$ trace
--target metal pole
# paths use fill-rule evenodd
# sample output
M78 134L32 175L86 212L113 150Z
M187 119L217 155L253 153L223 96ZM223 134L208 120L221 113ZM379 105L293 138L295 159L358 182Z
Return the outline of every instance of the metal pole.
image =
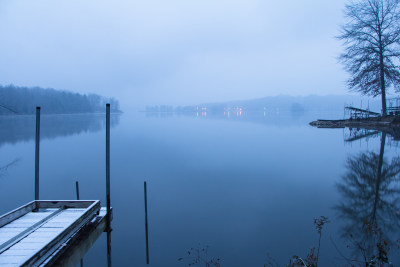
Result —
M145 225L146 243L146 263L149 264L149 256L148 233L148 224L147 207L147 184L145 180L144 185L144 192L145 210Z
M106 191L107 211L107 231L111 231L111 218L110 214L111 210L110 197L110 104L106 104Z
M107 103L106 106L106 190L107 212L107 222L106 220L107 225L106 229L107 235L107 259L108 267L112 267L111 256L111 230L112 232L111 225L111 213L110 192L110 104Z
M108 231L107 234L107 266L110 267L112 266L111 253L111 231Z
M80 182L76 181L76 196L77 200L80 200L79 191L79 183Z
M36 107L36 130L35 149L35 200L39 200L39 160L40 140L40 107Z
M76 196L77 200L80 200L79 193L79 183L80 182L76 181ZM81 258L80 261L80 267L83 267L83 258Z

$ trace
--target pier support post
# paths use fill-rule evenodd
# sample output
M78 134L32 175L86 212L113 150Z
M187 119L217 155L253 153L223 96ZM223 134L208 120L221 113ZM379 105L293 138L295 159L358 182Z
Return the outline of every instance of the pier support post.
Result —
M149 250L148 233L148 223L147 206L147 184L145 180L144 185L144 193L145 211L145 226L146 244L146 263L149 264Z
M36 107L36 127L35 146L35 200L39 200L39 161L40 141L40 107Z
M110 222L111 224L110 209L111 211L110 194L110 104L106 104L106 192L107 212L107 231L111 230Z
M107 236L107 257L108 267L112 267L111 254L111 230L112 232L111 225L111 213L110 192L110 105L108 102L106 105L106 190L107 212L107 218L106 222L107 224L106 228Z
M80 200L79 191L79 183L80 182L76 181L76 199L79 200ZM81 258L80 261L80 267L83 267L83 258Z
M112 267L111 249L111 231L109 231L105 234L107 234L107 265L108 267Z
M79 189L79 183L80 182L76 181L76 199L79 200L80 200Z

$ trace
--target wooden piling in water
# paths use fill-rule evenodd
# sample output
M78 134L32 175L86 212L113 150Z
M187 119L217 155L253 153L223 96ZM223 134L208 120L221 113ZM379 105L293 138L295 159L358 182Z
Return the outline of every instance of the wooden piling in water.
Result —
M148 233L148 223L147 206L147 184L145 180L144 185L144 193L145 211L145 226L146 244L146 263L149 264L149 250Z
M109 216L111 207L110 200L110 104L106 104L106 192L107 212L107 231L111 231L111 227L110 223L111 221Z
M111 231L108 231L107 234L107 265L108 267L112 267L111 252Z
M106 229L107 235L107 257L108 267L112 267L111 254L111 233L112 229L111 228L111 213L110 192L110 104L106 104L106 190L107 212L107 225Z
M79 200L80 200L79 191L79 183L80 182L76 181L76 199ZM83 267L83 258L81 258L80 261L80 267Z
M39 161L40 141L40 107L36 107L36 125L35 152L35 200L39 200Z
M76 199L79 200L80 199L79 192L79 183L80 182L76 181Z

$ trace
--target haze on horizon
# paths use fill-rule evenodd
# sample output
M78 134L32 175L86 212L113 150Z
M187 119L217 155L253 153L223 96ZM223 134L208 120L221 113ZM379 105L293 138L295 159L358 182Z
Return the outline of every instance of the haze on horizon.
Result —
M141 1L123 0L108 1L104 0L62 0L58 1L42 0L5 0L0 2L0 84L7 85L50 87L84 93L93 93L115 97L120 100L122 108L158 104L181 105L256 98L283 94L299 96L313 94L317 95L344 94L348 93L345 82L348 76L336 59L342 49L340 41L335 39L343 19L344 0L310 0L298 1L292 0L283 2L259 0L233 1L223 0L218 1L212 0L193 1L175 0L166 1L158 0Z

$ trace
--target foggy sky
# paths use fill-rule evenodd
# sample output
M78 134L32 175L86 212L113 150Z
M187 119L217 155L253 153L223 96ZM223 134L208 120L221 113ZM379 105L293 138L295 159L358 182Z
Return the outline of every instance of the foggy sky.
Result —
M111 0L1 0L0 8L0 84L48 87L86 93L95 93L119 98L122 109L149 104L165 104L180 105L207 102L246 99L284 94L295 95L322 95L347 93L345 82L347 75L336 59L342 49L340 41L335 39L343 19L344 0L292 0L282 1L260 0Z

